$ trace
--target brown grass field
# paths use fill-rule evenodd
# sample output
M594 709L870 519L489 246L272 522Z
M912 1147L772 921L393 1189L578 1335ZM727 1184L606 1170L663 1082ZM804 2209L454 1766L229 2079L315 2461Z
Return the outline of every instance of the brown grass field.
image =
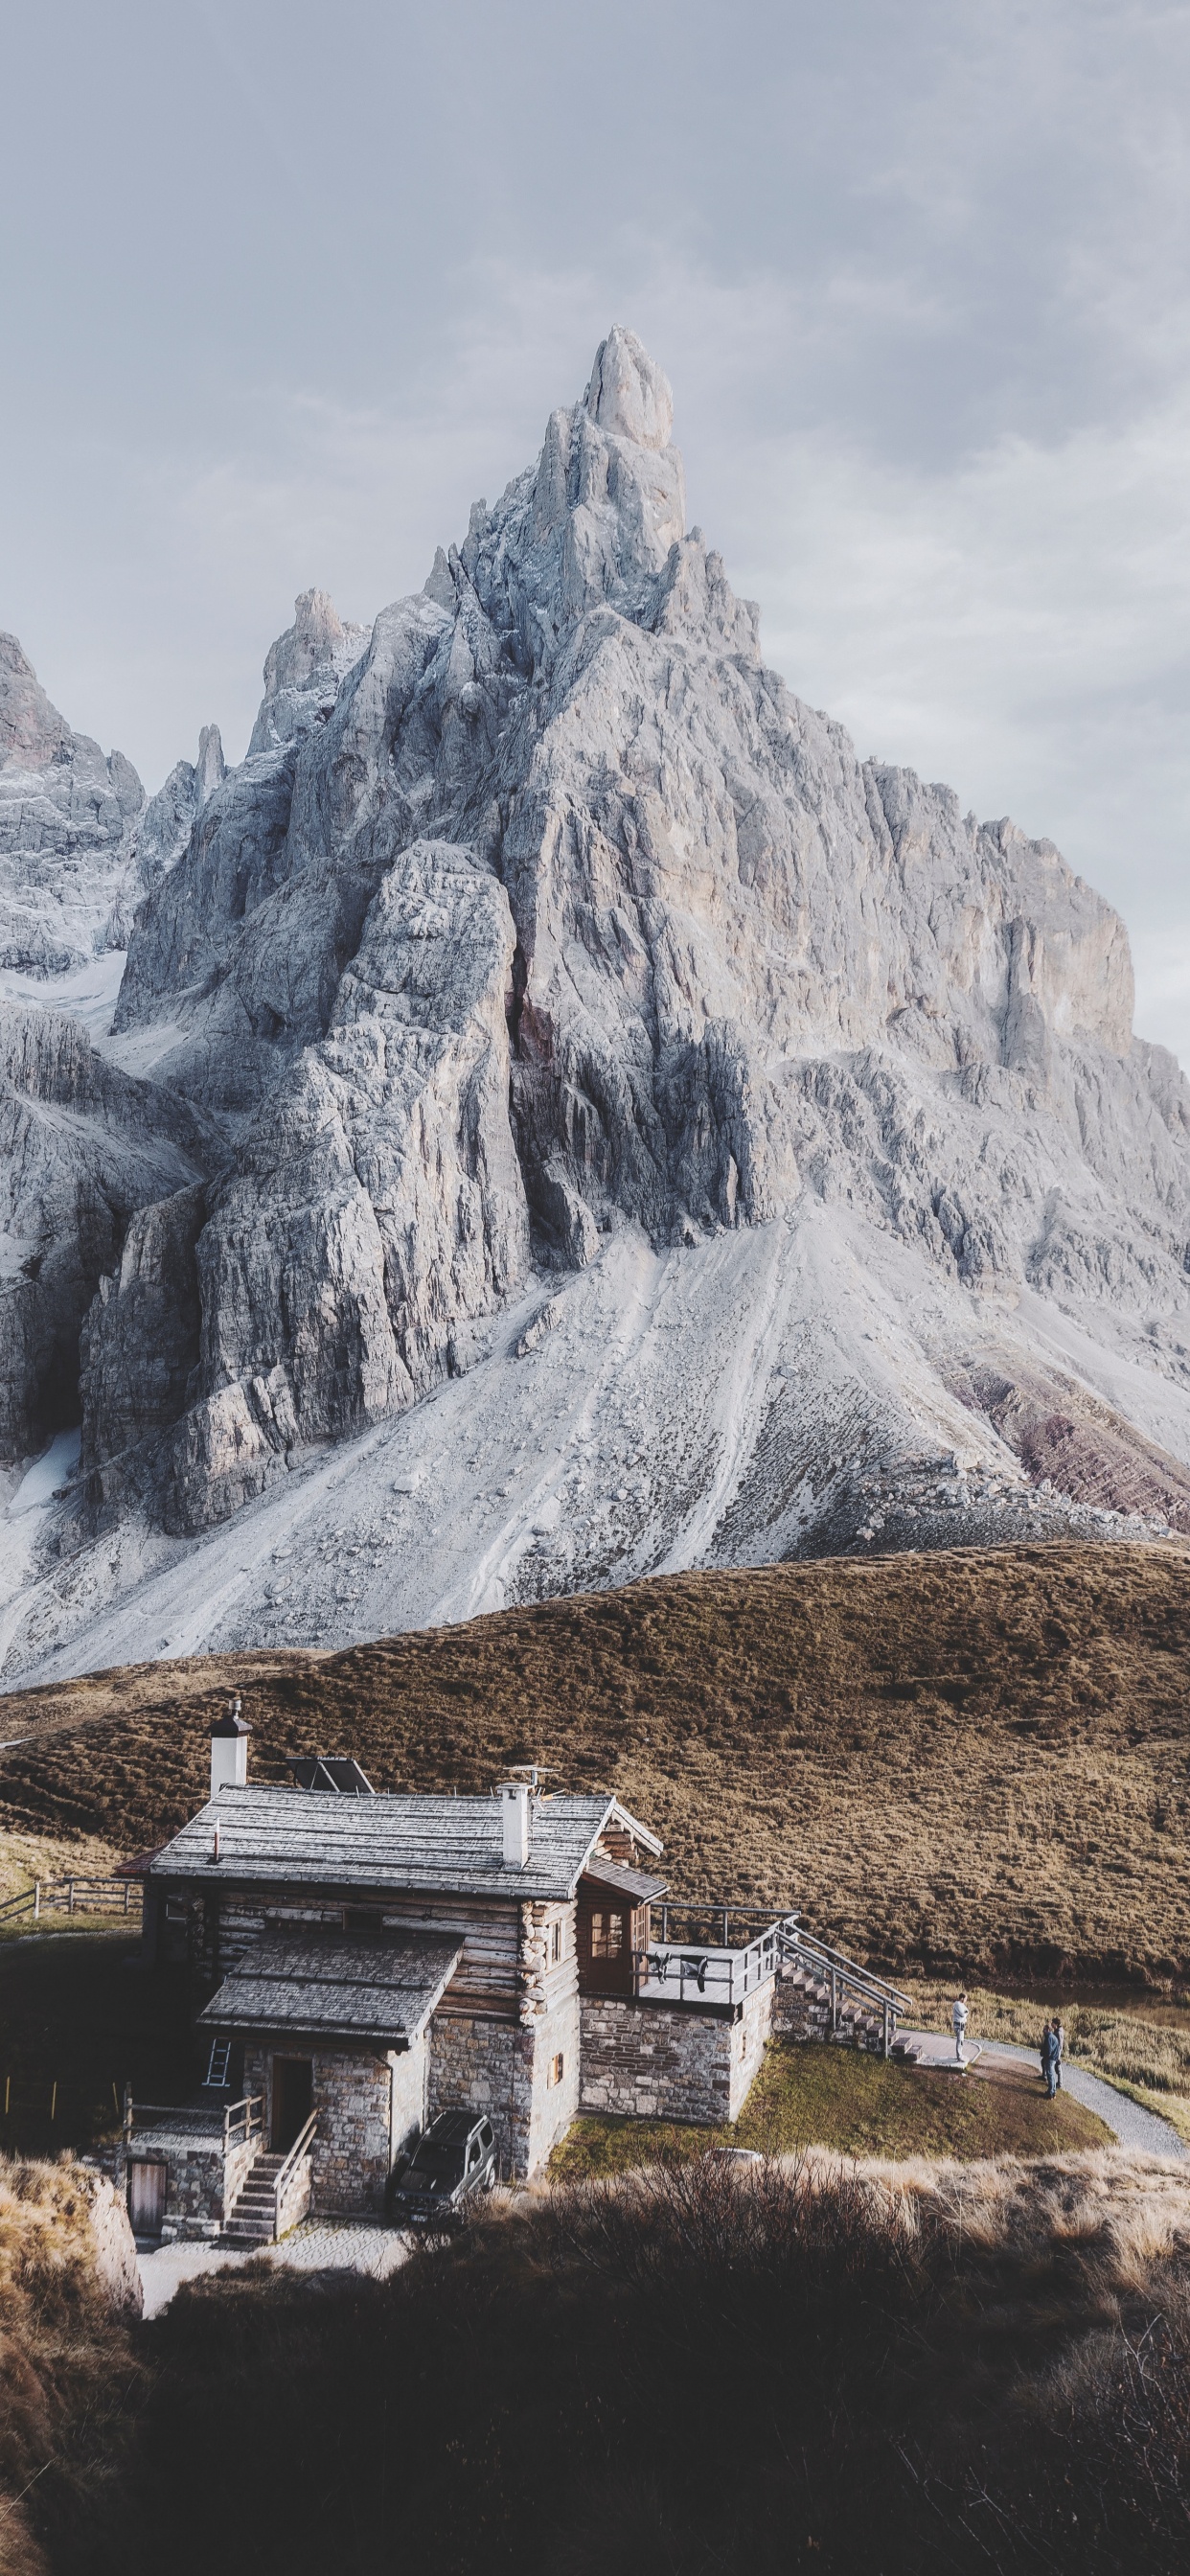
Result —
M351 1749L380 1788L491 1786L511 1761L541 1760L560 1785L610 1787L664 1836L674 1891L797 1904L817 1931L896 1971L1030 1972L1162 1982L1190 1971L1190 1560L1170 1547L1036 1545L650 1579L617 1592L565 1599L331 1654L217 1656L119 1670L5 1699L5 1735L34 1739L2 1757L0 1825L65 1846L77 1834L131 1851L159 1842L204 1795L207 1717L223 1692L239 1687L253 1723L255 1776L282 1778L286 1750Z

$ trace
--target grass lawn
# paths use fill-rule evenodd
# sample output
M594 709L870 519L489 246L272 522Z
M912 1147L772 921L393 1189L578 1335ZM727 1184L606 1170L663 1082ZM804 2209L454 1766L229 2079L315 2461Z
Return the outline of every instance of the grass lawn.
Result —
M999 2039L1036 2049L1043 2021L1060 2006L1069 2056L1169 2122L1190 2144L1190 2009L1154 1995L1146 2012L1144 1991L1113 2001L1064 1998L1061 1979L1046 2001L976 1986L968 1989L971 2038ZM908 2026L948 2032L954 1985L923 1979L910 1982Z
M550 2159L550 2177L569 2180L610 2173L676 2156L692 2157L720 2144L778 2153L815 2143L857 2157L948 2157L969 2161L1000 2155L1039 2156L1111 2143L1104 2123L1066 2095L1051 2104L1029 2071L998 2067L994 2075L920 2072L844 2047L774 2043L736 2126L700 2127L602 2117L580 2118Z
M122 1933L52 1931L0 1947L0 2147L10 2153L41 2154L86 2147L116 2124L125 2081L144 2101L180 2101L198 2080L184 1998L167 1972L145 1978L137 1968L139 1940Z

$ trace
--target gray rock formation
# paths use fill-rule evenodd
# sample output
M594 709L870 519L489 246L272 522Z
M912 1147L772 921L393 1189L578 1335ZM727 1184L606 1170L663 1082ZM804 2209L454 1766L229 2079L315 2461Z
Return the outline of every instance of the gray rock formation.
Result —
M79 1023L45 1010L0 1009L0 1463L37 1453L55 1432L79 1419L79 1344L83 1321L104 1275L118 1266L128 1223L137 1210L197 1178L209 1149L203 1123L184 1102L146 1083L128 1079L97 1054ZM134 1355L137 1378L159 1367L155 1353L144 1344Z
M1190 1526L1190 1090L1170 1057L1132 1037L1132 978L1124 926L1047 843L964 813L952 791L858 756L843 729L801 703L761 661L757 619L687 516L668 385L629 332L611 332L579 403L550 417L540 458L435 561L423 592L353 630L313 591L265 662L265 695L243 765L207 759L184 852L150 883L131 937L116 1043L151 1050L157 1085L212 1124L220 1147L135 1220L86 1322L82 1387L90 1526L139 1506L171 1530L194 1534L302 1467L318 1444L365 1436L468 1365L485 1322L541 1274L634 1276L626 1242L716 1282L726 1383L751 1386L754 1349L776 1375L712 1436L689 1436L692 1379L673 1375L657 1460L684 1455L682 1561L822 1545L914 1543L974 1505L961 1484L939 1496L937 1454L962 1418L978 1425L980 1535L1017 1524L1041 1465L1070 1461L1067 1515L1148 1509ZM554 1585L670 1561L664 1469L632 1533L553 1566ZM845 1364L823 1267L828 1240L840 1278L879 1277L918 1320L881 1357L857 1285ZM660 1319L647 1335L649 1384L667 1383ZM785 1249L758 1268L745 1244L770 1229ZM785 1317L777 1341L748 1304L755 1294ZM581 1375L607 1320L571 1346ZM518 1365L541 1371L531 1316Z
M136 828L145 794L134 767L116 750L106 758L92 739L74 733L47 698L16 638L0 633L0 966L37 976L62 975L104 949L123 945L127 894L133 875Z
M186 849L196 821L206 803L227 776L219 727L211 723L200 730L197 764L179 760L158 792L146 803L135 834L136 877L132 892L136 900L174 867ZM129 934L135 902L129 902L127 930Z

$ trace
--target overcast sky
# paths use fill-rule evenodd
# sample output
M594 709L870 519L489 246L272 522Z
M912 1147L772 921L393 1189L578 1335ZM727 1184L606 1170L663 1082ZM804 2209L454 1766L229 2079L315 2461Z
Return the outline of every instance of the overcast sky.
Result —
M765 654L803 696L846 720L860 748L953 783L965 804L1050 835L1129 920L1138 967L1138 1027L1190 1059L1189 459L1190 455L1190 6L994 0L585 0L321 0L43 0L6 20L0 324L0 611L70 722L129 753L151 789L214 717L231 759L245 751L266 648L312 583L358 619L423 581L434 551L537 452L549 409L581 392L597 340L616 319L636 329L673 381L692 517L723 550L736 589L761 600Z

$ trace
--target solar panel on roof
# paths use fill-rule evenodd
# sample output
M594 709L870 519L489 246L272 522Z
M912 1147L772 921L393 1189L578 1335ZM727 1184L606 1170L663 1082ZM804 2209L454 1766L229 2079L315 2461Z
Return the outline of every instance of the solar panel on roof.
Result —
M296 1786L306 1791L372 1796L376 1794L369 1780L354 1757L320 1754L285 1757Z

